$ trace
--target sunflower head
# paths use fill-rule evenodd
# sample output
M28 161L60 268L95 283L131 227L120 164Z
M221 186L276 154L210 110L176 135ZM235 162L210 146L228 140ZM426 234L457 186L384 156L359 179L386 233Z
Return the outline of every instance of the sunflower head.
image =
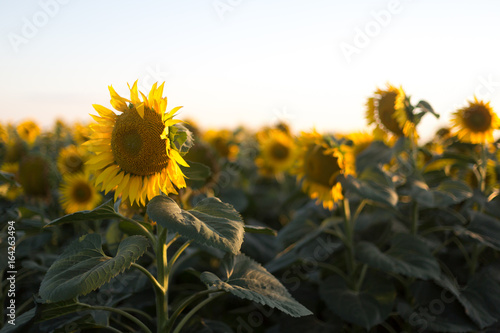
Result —
M87 159L81 147L77 147L74 145L70 145L61 149L57 161L57 166L61 174L72 173L77 173L84 172L84 164Z
M380 130L397 137L406 136L410 136L414 130L414 126L407 112L407 97L402 87L397 88L389 84L388 83L386 89L377 89L372 97L368 98L366 105L366 118L369 124L374 124L377 136Z
M186 187L185 177L178 164L188 167L182 156L189 149L187 129L175 125L182 121L173 119L176 113L181 107L174 108L166 113L167 99L162 97L164 83L158 87L155 83L147 96L137 91L137 80L130 89L130 99L122 98L110 85L111 104L119 114L105 107L98 105L93 105L99 116L91 115L98 123L91 125L92 133L89 141L85 143L89 150L95 154L87 163L90 169L95 175L95 184L101 186L105 193L115 189L115 201L120 194L123 200L127 200L143 205L161 192L166 193L177 193L176 188Z
M469 101L467 106L460 109L453 113L451 118L452 126L452 131L457 135L459 140L463 142L476 144L494 141L493 135L493 131L497 129L500 125L500 121L497 115L488 103L480 101L475 96L473 102Z
M331 140L327 140L317 132L313 131L312 133L302 133L298 140L299 150L298 162L292 173L297 174L302 183L302 189L312 198L322 203L325 208L332 209L335 203L343 198L342 188L341 184L338 180L338 176L342 174L346 175L355 173L352 154L342 146L332 145Z
M210 144L216 151L218 155L222 157L232 161L236 159L239 149L235 138L232 132L226 129L220 130L209 130L205 132L203 136L204 140Z
M49 164L42 156L36 155L29 155L25 157L20 161L17 177L19 182L22 187L24 192L28 197L41 198L48 198L50 193L50 168Z
M288 170L293 164L295 160L295 154L296 150L294 141L290 134L279 129L269 129L260 132L257 134L257 138L260 148L260 153L256 160L256 163L259 168L259 171L262 175L270 177Z
M4 162L7 163L19 163L23 157L27 154L28 150L25 143L19 139L15 139L10 139L7 143L5 149Z
M61 205L67 214L74 213L83 210L93 210L101 202L102 198L97 189L89 179L89 174L82 172L79 173L67 174L63 176L63 181L60 190L61 195L59 199Z
M7 142L9 138L9 134L7 128L0 124L0 143L5 143Z
M28 120L19 124L16 129L19 136L22 139L31 145L33 144L40 133L40 129L38 125L33 121L32 120Z
M78 122L73 125L72 133L74 142L79 145L84 143L85 142L90 139L91 130L89 125L87 124L82 124Z

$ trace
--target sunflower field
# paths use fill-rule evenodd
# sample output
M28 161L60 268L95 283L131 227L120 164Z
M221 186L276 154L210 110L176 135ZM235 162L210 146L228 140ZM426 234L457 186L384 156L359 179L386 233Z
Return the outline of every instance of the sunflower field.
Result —
M439 130L429 142L420 141L418 127L423 117L440 117L426 101L413 102L403 89L389 84L376 90L366 102L366 131L350 133L320 133L315 130L295 133L283 122L256 130L246 128L201 130L193 119L179 119L179 107L168 107L162 84L154 84L149 92L138 91L137 82L129 86L130 96L122 97L110 86L110 106L95 105L88 124L56 122L51 130L42 131L34 121L0 125L1 292L2 322L0 332L409 332L500 332L500 141L494 139L500 120L488 102L475 98L453 113L449 126Z

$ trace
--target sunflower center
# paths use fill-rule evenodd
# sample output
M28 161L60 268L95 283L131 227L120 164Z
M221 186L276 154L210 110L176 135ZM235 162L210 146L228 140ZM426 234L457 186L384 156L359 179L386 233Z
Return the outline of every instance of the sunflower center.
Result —
M142 176L146 176L154 174L164 169L168 164L169 159L166 152L166 140L159 138L165 127L160 115L149 109L144 109L144 118L141 118L135 109L130 109L118 116L111 137L111 146L113 155L116 162L123 170L129 173Z
M394 117L395 109L395 105L397 96L397 92L387 92L382 95L378 102L378 116L381 123L386 129L399 136L404 135L396 120Z
M482 105L473 105L465 110L463 114L464 121L467 128L474 132L484 132L490 129L492 121L492 117L488 109Z
M335 176L341 171L339 166L337 157L329 155L324 154L325 149L323 147L316 145L310 149L306 155L304 168L305 170L305 174L308 180L318 183L327 187L332 187L336 182Z
M84 164L80 156L76 155L71 155L66 158L65 163L66 168L67 168L70 173L76 173L82 171L83 171L83 166Z
M78 182L80 183L75 184L71 191L71 196L72 200L78 203L85 203L89 202L92 196L92 190L87 183L83 182Z
M290 151L289 147L279 142L274 142L270 148L270 152L273 159L279 161L283 161L287 159L289 157Z

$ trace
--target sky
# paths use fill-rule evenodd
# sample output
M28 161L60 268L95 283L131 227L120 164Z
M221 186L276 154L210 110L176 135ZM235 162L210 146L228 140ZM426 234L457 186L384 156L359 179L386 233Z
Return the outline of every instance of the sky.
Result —
M34 119L48 130L58 118L70 123L76 121L91 122L92 103L110 107L108 86L112 85L120 95L128 95L127 84L138 80L139 89L147 92L155 81L165 82L164 94L168 97L169 107L184 106L178 117L193 120L202 128L232 128L242 125L255 129L285 120L295 132L314 128L322 132L344 133L367 129L364 115L366 99L378 88L390 83L403 88L415 104L422 99L429 101L441 118L425 117L418 129L423 139L430 139L436 130L449 124L450 114L475 96L490 102L495 110L500 110L500 39L499 1L366 0L351 1L321 0L192 0L188 1L62 0L0 0L0 123Z

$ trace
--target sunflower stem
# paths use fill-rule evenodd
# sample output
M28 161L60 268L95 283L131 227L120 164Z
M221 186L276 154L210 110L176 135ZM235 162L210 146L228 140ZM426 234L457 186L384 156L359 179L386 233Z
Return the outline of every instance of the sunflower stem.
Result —
M202 308L207 304L213 300L224 294L225 294L225 292L221 292L221 293L212 294L207 298L196 306L188 313L186 315L179 324L176 328L173 333L180 333L183 327L196 312Z
M350 206L348 198L344 198L343 203L344 216L345 238L344 242L347 249L347 260L346 264L348 269L348 274L349 278L353 281L353 276L356 269L356 265L354 249L354 234L353 236L354 228L354 222L351 217Z
M165 332L170 332L171 328L172 329L175 322L182 311L195 300L200 297L215 292L212 290L204 290L194 294L187 298L178 306L177 307L175 311L169 319L166 328Z
M156 257L158 281L162 288L162 290L156 289L157 321L158 321L157 328L157 332L164 332L168 319L168 276L166 273L168 263L167 258L167 246L166 241L168 234L168 230L157 223L158 239L156 249Z

